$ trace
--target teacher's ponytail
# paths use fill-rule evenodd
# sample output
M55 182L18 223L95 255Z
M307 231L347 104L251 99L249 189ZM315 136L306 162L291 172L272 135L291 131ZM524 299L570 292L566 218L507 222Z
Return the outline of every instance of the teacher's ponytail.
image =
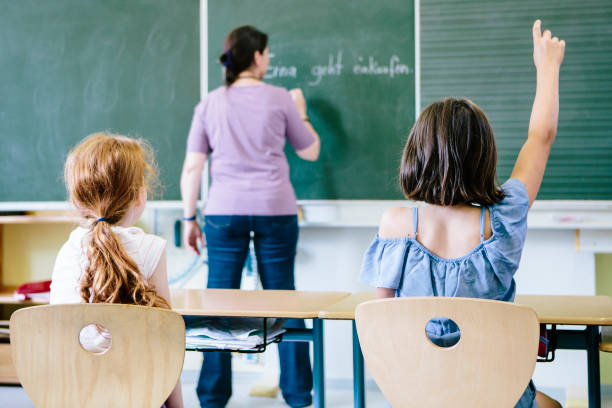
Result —
M254 58L254 54L257 50L262 54L267 46L268 36L264 33L249 25L236 28L229 33L225 40L224 47L224 51L219 58L220 63L225 67L225 82L227 86L232 85L236 80L239 74L253 65Z

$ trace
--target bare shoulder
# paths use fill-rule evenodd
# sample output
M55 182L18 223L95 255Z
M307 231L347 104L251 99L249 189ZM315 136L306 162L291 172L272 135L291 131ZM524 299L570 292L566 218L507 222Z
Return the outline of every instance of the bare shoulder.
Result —
M381 219L378 233L381 238L399 238L411 236L413 231L412 220L412 209L407 207L392 207L385 211Z

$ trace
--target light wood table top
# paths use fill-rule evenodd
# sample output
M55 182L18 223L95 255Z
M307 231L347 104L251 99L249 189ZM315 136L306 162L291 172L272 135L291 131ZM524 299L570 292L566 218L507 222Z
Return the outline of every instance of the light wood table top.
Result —
M538 295L517 295L515 301L516 303L531 307L535 310L541 323L556 324L585 325L612 325L612 297L606 296L576 296Z
M517 295L515 303L528 306L534 309L541 323L554 324L587 325L612 325L612 297L606 296L565 296L543 295ZM376 299L373 291L356 293L321 311L319 317L325 319L354 320L354 312L357 305L366 301Z
M354 320L355 310L358 304L368 301L376 299L374 292L361 292L352 294L327 308L323 310L319 313L319 318L334 320Z
M319 317L319 312L351 294L347 292L304 291L282 290L261 290L255 291L231 289L171 289L171 302L173 310L184 315L227 316L261 317L298 318L310 319Z

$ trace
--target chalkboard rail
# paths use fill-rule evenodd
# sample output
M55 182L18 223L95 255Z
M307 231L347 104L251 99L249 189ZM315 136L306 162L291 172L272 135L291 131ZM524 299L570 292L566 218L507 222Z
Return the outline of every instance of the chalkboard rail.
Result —
M378 226L381 217L386 209L396 206L408 207L421 204L408 201L396 200L297 200L302 214L300 221L301 227L345 228L349 227L364 228L374 228ZM581 229L607 231L612 230L612 201L558 200L543 200L535 202L529 214L528 229L555 229L566 230ZM79 217L68 202L36 202L27 203L0 203L0 224L49 223L78 223ZM151 201L147 203L146 211L176 211L178 220L182 206L181 201ZM2 215L2 211L21 211L23 215ZM200 202L197 207L202 208L204 203Z

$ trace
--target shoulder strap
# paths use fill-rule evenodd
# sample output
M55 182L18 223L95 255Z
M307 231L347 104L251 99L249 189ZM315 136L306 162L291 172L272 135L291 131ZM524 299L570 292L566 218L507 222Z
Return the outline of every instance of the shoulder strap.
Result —
M486 212L486 208L485 206L481 206L480 219L480 239L481 243L484 242L484 232L485 226Z
M417 237L418 219L418 207L413 207L412 212L413 234L415 239Z

